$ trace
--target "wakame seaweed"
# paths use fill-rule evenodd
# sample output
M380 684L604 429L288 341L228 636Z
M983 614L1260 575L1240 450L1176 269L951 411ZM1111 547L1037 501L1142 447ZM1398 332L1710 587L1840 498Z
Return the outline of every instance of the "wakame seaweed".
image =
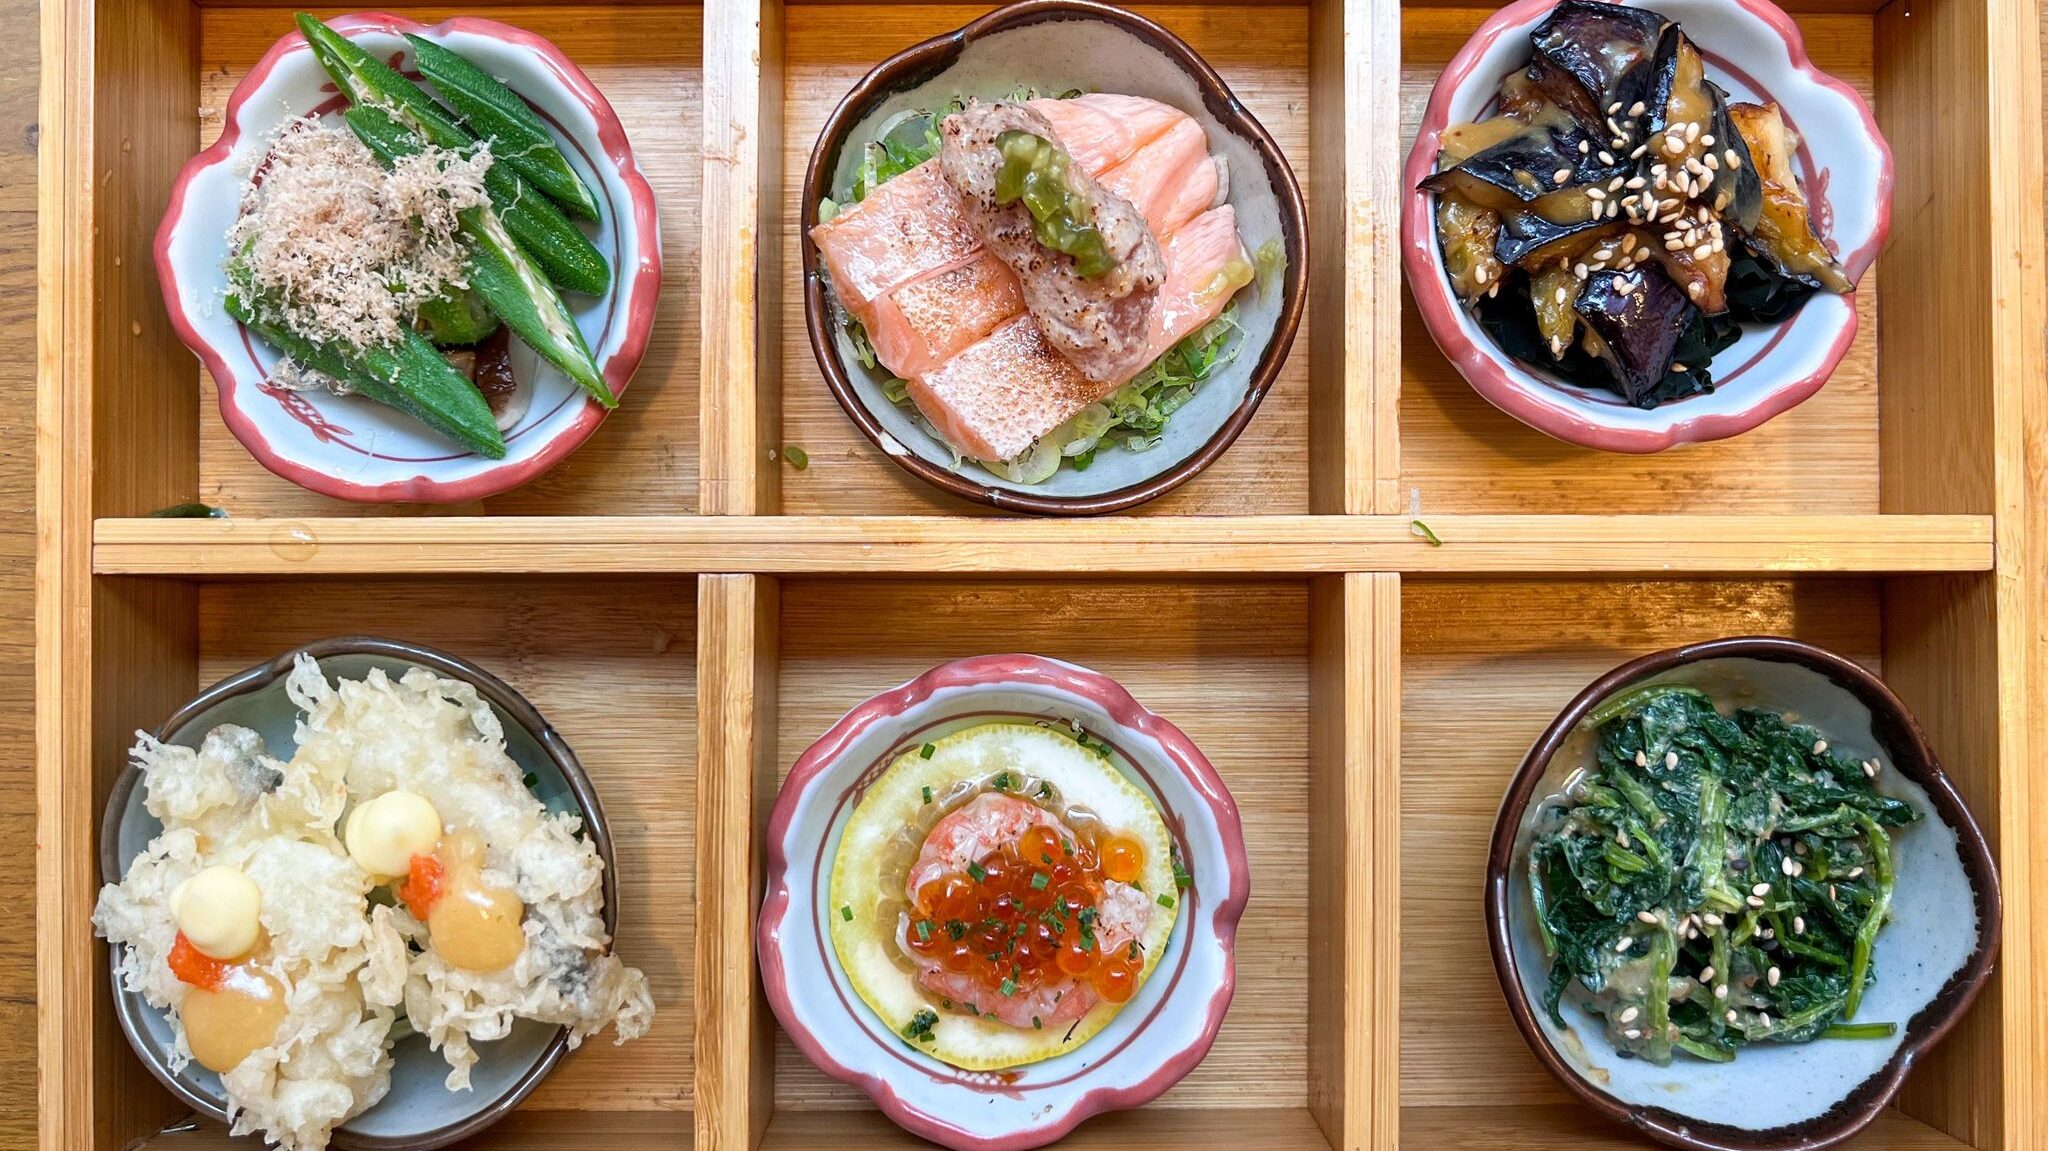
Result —
M1551 971L1544 1004L1554 1024L1566 1026L1560 1005L1567 996L1602 1020L1615 1050L1664 1065L1679 1051L1712 1061L1731 1061L1745 1043L1889 1036L1895 1024L1853 1021L1865 990L1879 976L1871 960L1874 940L1888 918L1895 878L1889 831L1921 817L1913 807L1876 789L1881 764L1831 750L1822 733L1757 707L1722 714L1704 693L1665 683L1628 692L1596 709L1596 763L1539 811L1528 862L1529 892Z

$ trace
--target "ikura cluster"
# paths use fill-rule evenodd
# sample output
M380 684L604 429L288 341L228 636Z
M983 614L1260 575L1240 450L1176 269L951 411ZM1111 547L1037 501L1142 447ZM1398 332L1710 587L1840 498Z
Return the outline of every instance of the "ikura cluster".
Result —
M1099 923L1107 883L1130 884L1142 874L1145 861L1144 845L1132 836L1111 832L1092 845L1064 835L1049 823L1033 822L1019 837L965 868L924 882L915 895L908 944L919 957L972 980L991 995L1010 997L1068 983L1084 983L1105 1001L1120 1004L1132 997L1145 961L1134 938L1108 947Z

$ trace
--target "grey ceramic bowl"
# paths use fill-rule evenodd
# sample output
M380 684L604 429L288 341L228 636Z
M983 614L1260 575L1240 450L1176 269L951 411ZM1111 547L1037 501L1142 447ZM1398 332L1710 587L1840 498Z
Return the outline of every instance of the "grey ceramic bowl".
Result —
M1807 644L1779 637L1723 639L1655 653L1619 666L1582 691L1546 729L1515 774L1496 823L1487 864L1486 913L1496 970L1515 1022L1541 1063L1582 1101L1662 1142L1699 1151L1816 1151L1847 1139L1875 1119L1896 1093L1915 1059L1939 1041L1968 1008L1991 973L1999 938L2001 911L1996 868L1986 842L1910 713L1881 682L1854 662ZM1831 745L1851 755L1881 760L1880 790L1916 805L1924 818L1892 833L1898 863L1892 922L1878 936L1873 960L1881 977L1869 987L1858 1019L1898 1021L1902 1026L1889 1040L1822 1039L1802 1045L1745 1046L1732 1063L1714 1064L1681 1055L1668 1068L1617 1055L1596 1018L1567 1000L1562 1011L1569 1026L1561 1032L1541 1008L1549 968L1535 924L1527 886L1527 852L1538 807L1592 762L1593 732L1586 718L1601 702L1628 688L1647 683L1681 683L1706 691L1720 706L1756 705L1786 713L1824 733Z
M1220 456L1246 426L1286 360L1305 305L1309 270L1304 202L1297 182L1277 144L1209 65L1182 40L1148 19L1094 0L1025 0L991 12L954 32L913 46L883 62L860 81L828 118L811 156L803 186L801 230L806 322L814 354L832 394L866 437L902 468L955 495L1005 510L1053 514L1099 514L1135 506L1182 484ZM1229 166L1229 198L1248 252L1279 241L1288 261L1277 290L1257 283L1236 296L1245 340L1234 363L1208 378L1166 426L1158 446L1140 453L1104 448L1084 473L1064 466L1049 481L1031 486L1012 482L969 460L953 467L954 453L916 418L912 408L891 403L881 390L890 373L862 367L840 322L811 237L821 199L850 184L864 144L884 120L902 110L938 107L956 97L996 98L1022 87L1118 93L1153 98L1193 115Z
M577 812L604 865L604 919L607 932L614 933L617 900L613 849L601 806L574 753L525 698L481 667L438 651L393 640L364 637L336 637L309 643L219 682L173 713L153 734L163 742L196 747L210 729L227 722L258 731L273 756L286 759L294 751L297 710L286 694L285 682L299 653L315 656L328 678L360 678L376 667L396 677L414 665L473 684L502 720L510 757L535 778L531 789L553 810ZM395 1043L391 1088L384 1100L336 1129L332 1146L353 1151L428 1151L473 1135L504 1117L548 1075L567 1051L567 1030L522 1020L501 1040L479 1044L471 1091L449 1092L443 1085L448 1066L421 1035L411 1034ZM110 971L115 1014L137 1055L166 1088L201 1114L226 1123L225 1094L217 1075L192 1062L172 1073L167 1056L175 1042L168 1017L122 985L118 974ZM116 882L162 827L144 807L143 773L130 763L114 783L101 826L100 867L105 882Z

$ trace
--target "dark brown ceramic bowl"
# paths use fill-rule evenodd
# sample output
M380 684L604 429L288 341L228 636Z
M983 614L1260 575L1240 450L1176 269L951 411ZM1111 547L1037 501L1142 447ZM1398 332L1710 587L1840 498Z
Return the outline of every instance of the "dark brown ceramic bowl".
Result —
M1303 194L1277 144L1209 65L1178 37L1143 17L1095 0L1023 0L892 56L859 81L828 118L811 155L801 194L805 316L811 346L832 395L869 441L905 470L956 496L1008 511L1072 515L1099 514L1131 508L1183 484L1224 453L1248 423L1286 360L1305 305L1309 271ZM1197 116L1209 130L1211 148L1232 156L1230 196L1249 250L1257 251L1267 238L1281 241L1287 260L1277 296L1258 284L1239 293L1247 342L1238 364L1210 379L1168 425L1161 445L1144 454L1105 449L1085 474L1065 468L1045 484L1029 487L1010 483L968 460L955 468L945 447L880 394L880 377L848 363L827 282L809 232L818 222L819 202L834 193L851 161L841 161L859 129L889 111L889 101L942 78L958 65L966 90L932 91L934 103L957 96L997 97L1027 82L1048 91L1072 86L1153 96ZM1114 43L1120 54L1104 60L1104 45Z
M412 665L471 684L497 713L505 729L508 754L536 778L531 787L551 808L576 811L603 863L604 924L608 935L616 932L617 896L613 847L601 804L575 754L528 700L496 676L465 660L419 645L371 637L334 637L309 643L220 681L177 710L153 732L160 741L194 746L212 727L231 722L260 732L273 752L290 752L295 709L284 695L284 683L298 654L313 655L329 677L359 678L374 666L396 675ZM568 1050L567 1029L520 1021L504 1039L479 1044L471 1092L450 1092L441 1087L447 1065L417 1034L398 1041L390 1095L334 1131L332 1146L350 1151L429 1151L474 1135L505 1117L547 1077ZM138 994L124 989L115 965L109 964L115 1015L139 1058L167 1089L202 1115L226 1124L225 1097L217 1076L193 1063L173 1073L166 1059L171 1033L166 1018ZM142 771L130 762L115 780L102 823L99 850L103 881L118 883L128 863L160 828L142 806Z
M1816 1151L1849 1138L1875 1119L1899 1089L1911 1065L1946 1034L1971 1004L1991 974L2002 925L1998 879L1987 843L1911 714L1884 684L1856 663L1811 645L1781 637L1730 638L1666 650L1622 664L1584 689L1543 732L1511 780L1494 829L1488 857L1485 906L1492 958L1513 1019L1543 1066L1586 1104L1662 1143L1702 1151ZM1570 774L1590 761L1591 733L1581 726L1599 704L1625 689L1651 681L1692 683L1723 703L1750 703L1796 714L1850 754L1877 756L1885 766L1879 786L1920 806L1923 819L1893 834L1900 872L1892 922L1878 938L1879 979L1871 985L1860 1019L1896 1019L1904 1025L1894 1040L1822 1040L1804 1045L1745 1047L1733 1063L1716 1065L1680 1056L1668 1069L1614 1056L1597 1026L1573 1026L1566 1043L1540 1008L1540 989L1548 971L1532 925L1522 858L1531 805L1561 791ZM1801 1110L1818 1112L1785 1123L1724 1122L1722 1115L1785 1116ZM1975 940L1955 929L1963 906L1974 907Z

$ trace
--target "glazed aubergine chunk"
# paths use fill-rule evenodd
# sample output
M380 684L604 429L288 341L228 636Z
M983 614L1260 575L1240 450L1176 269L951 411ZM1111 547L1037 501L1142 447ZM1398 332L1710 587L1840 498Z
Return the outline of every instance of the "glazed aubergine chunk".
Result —
M1657 386L1672 367L1676 347L1699 314L1683 290L1651 267L1625 272L1608 269L1588 275L1573 307L1593 336L1585 344L1612 372L1615 390L1632 404L1650 408Z
M1819 289L1845 293L1853 287L1817 233L1791 164L1798 143L1774 105L1734 104L1707 73L1706 57L1678 26L1655 11L1580 0L1564 0L1531 32L1531 63L1501 80L1494 116L1443 130L1437 170L1421 182L1433 195L1437 237L1452 288L1503 350L1572 383L1609 388L1645 408L1713 389L1710 358L1739 339L1742 324L1782 323Z
M1729 115L1745 144L1761 184L1761 211L1753 227L1745 230L1752 241L1751 246L1783 275L1841 294L1852 289L1843 269L1812 228L1808 205L1798 184L1792 161L1795 144L1776 103L1762 105L1739 104L1729 108Z
M1565 0L1531 34L1533 53L1529 74L1550 99L1593 132L1606 128L1609 116L1619 117L1640 101L1647 101L1666 31L1676 26L1652 10L1578 0Z

